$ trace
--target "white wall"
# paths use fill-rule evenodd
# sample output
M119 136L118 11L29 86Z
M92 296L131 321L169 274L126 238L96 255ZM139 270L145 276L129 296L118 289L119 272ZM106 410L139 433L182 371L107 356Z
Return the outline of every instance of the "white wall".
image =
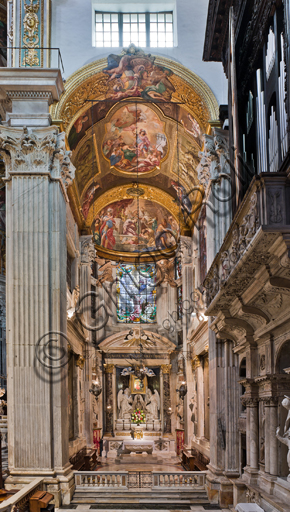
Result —
M207 63L202 61L203 48L207 14L208 0L176 0L177 34L178 46L174 48L162 49L152 48L144 49L146 52L171 58L182 64L201 77L212 89L219 103L227 103L227 83L220 63ZM103 48L98 49L92 46L92 0L52 0L52 33L51 46L60 48L64 64L66 79L79 68L88 63L104 57L111 53L120 53L120 48ZM99 1L100 10L104 7L104 0ZM170 5L164 0L164 11ZM144 5L144 0L136 0L136 5L142 1ZM94 5L98 5L98 1L94 1ZM122 1L122 7L127 4ZM155 2L150 0L151 5ZM107 4L112 3L106 0Z

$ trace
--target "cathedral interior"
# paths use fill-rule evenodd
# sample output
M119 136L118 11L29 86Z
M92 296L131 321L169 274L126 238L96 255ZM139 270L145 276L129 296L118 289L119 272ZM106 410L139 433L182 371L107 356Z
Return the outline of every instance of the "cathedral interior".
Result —
M284 512L290 512L290 23L290 0L176 0L126 3L119 0L0 0L0 441L0 510L4 512L38 512L102 510Z

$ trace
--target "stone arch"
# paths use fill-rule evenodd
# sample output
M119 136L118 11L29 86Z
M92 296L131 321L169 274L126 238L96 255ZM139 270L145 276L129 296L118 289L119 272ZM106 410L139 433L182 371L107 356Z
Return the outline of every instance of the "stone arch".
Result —
M290 368L290 339L289 339L285 341L284 341L282 345L279 348L276 354L275 368L276 372L277 373L281 374L285 373L284 369L286 368Z
M100 100L104 95L105 84L108 78L102 72L107 63L106 59L104 58L88 64L79 69L69 77L65 84L65 91L57 104L52 105L51 109L51 113L53 121L64 120L64 126L66 130L69 125L64 118L65 112L69 114L72 122L76 115L81 113L88 107L85 105L79 109L79 103L85 99L92 99L97 93ZM205 81L196 74L181 64L164 57L159 56L155 56L155 62L157 65L164 66L172 70L176 77L177 85L183 87L180 93L184 101L191 102L194 106L198 99L205 105L208 112L208 120L218 120L219 116L219 106L214 94ZM96 83L96 74L98 77Z

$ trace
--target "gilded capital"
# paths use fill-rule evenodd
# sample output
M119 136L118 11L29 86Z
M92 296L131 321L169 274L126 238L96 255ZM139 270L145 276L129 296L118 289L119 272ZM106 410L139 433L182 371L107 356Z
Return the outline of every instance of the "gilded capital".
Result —
M84 367L85 359L83 356L79 355L77 360L76 362L76 366L77 366L81 369L85 368Z
M195 356L192 360L192 370L195 371L199 366L200 368L201 363L200 358L199 356Z
M104 364L105 373L112 374L114 370L114 364Z
M165 374L170 374L172 366L171 364L163 364L162 366L161 364L161 369L164 375Z

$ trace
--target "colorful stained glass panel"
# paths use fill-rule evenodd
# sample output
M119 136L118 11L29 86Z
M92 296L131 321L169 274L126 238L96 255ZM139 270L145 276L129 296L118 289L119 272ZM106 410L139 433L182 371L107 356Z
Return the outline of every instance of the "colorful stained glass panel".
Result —
M144 264L138 265L124 264L118 266L117 273L117 321L124 323L154 323L156 320L156 296L155 273L155 265L151 264Z

